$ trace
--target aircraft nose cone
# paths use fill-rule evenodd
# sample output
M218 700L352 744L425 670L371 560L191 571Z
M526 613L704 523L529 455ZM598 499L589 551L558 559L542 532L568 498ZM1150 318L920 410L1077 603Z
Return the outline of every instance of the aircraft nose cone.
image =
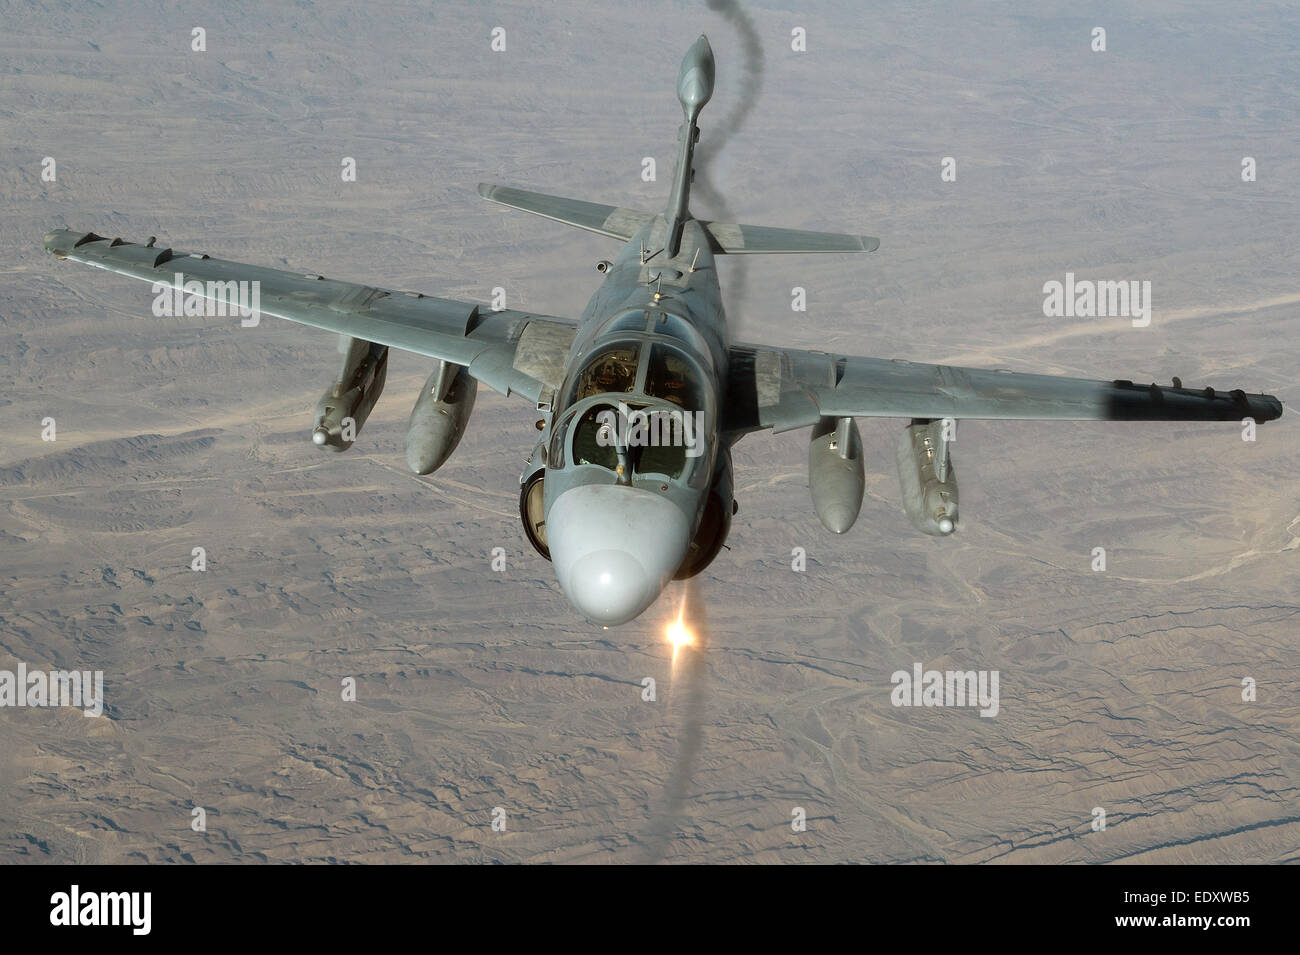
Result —
M601 625L612 626L631 621L652 605L685 558L691 531L686 515L673 502L653 492L626 486L597 485L574 488L563 493L553 504L547 518L548 543L559 582L570 602L586 617Z
M660 589L636 558L626 551L609 549L590 553L578 559L572 566L568 594L573 603L589 618L604 625L616 625L633 619L646 609L658 596Z

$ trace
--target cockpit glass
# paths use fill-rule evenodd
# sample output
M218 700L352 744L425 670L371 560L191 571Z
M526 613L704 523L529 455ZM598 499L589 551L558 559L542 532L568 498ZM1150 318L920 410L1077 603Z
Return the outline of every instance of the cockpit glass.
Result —
M568 403L579 401L594 394L631 392L635 387L637 375L637 365L640 349L637 343L623 343L604 348L594 354L576 375L573 393Z
M621 404L618 408L598 403L578 417L573 428L572 457L574 465L595 465L612 471L618 469L620 450L631 475L661 475L675 480L681 476L701 438L690 420L680 410L642 404Z
M553 425L550 445L547 460L547 467L558 469L564 468L565 460L564 454L565 444L565 438L573 420L573 415L568 415Z
M651 348L645 391L648 396L669 401L688 411L702 410L703 388L692 363L675 349L657 343Z
M574 429L572 452L573 461L575 465L591 464L606 468L614 471L618 465L617 444L609 428L612 418L608 413L613 410L609 406L598 404L588 409L578 420Z
M690 324L678 316L663 312L653 326L652 331L657 334L676 339L681 342L688 344L705 363L711 364L711 358L707 347L699 332Z
M600 330L600 335L606 335L617 332L641 332L645 330L647 318L645 310L637 309L622 314L608 321Z
M671 479L676 479L680 477L687 463L687 457L685 445L679 441L675 443L664 441L660 443L642 446L633 450L633 470L635 474L642 475L656 474L665 476Z
M626 341L603 346L588 357L574 374L564 407L583 404L561 419L553 434L548 467L590 465L622 473L631 480L643 475L650 479L689 479L692 486L708 480L711 462L705 432L706 415L713 415L713 402L697 359L671 343ZM639 371L644 372L644 384L638 390ZM637 364L644 358L643 370Z

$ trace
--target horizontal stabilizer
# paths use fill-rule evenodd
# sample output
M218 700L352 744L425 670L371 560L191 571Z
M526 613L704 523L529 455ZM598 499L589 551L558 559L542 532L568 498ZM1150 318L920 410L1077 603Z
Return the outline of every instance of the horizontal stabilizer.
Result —
M715 254L800 253L814 253L873 252L879 247L879 240L873 237L738 224L701 222L713 242L712 250Z
M602 235L626 241L632 238L642 227L655 218L652 214L630 209L528 191L507 186L479 183L478 192L485 199Z

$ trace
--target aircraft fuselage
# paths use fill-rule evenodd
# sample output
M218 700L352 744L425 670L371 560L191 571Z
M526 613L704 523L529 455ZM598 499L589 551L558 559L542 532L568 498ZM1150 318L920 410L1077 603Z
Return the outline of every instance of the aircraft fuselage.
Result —
M729 524L731 501L730 455L719 430L722 385L727 381L728 339L715 263L706 232L694 218L681 222L678 253L668 254L669 222L659 215L625 245L586 308L567 363L567 370L544 438L546 473L543 502L549 551L564 593L588 617L607 626L628 621L647 609L674 575L696 573L717 553Z

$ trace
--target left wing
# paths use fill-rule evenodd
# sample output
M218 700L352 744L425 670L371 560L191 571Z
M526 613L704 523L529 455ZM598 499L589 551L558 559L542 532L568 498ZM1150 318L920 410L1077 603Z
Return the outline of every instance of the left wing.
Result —
M465 366L470 375L502 394L518 393L538 404L559 386L576 327L571 321L510 310L494 311L473 304L410 292L392 291L305 274L253 266L167 248L163 249L62 229L44 236L45 249L60 259L69 259L170 288L183 288L186 282L202 283L202 297L225 305L231 301L231 283L258 282L259 313Z
M822 417L856 417L1105 420L1273 420L1282 414L1282 403L1272 395L1140 384L1125 380L1104 381L910 362L906 360L840 356L820 352L741 345L732 347L726 430L740 433L769 427L778 432L814 425Z

